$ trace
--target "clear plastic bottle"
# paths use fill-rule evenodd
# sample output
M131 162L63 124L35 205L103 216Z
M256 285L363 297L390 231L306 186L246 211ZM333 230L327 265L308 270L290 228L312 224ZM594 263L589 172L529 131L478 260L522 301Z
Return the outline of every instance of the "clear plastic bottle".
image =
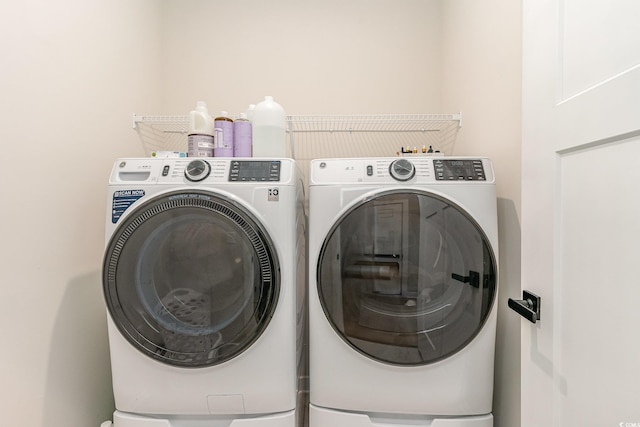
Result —
M252 123L247 118L246 113L241 113L239 118L234 121L234 157L252 157Z
M214 122L215 132L214 155L216 157L234 157L234 123L226 111L221 111L220 116L215 118Z
M281 105L275 102L272 96L266 96L264 100L256 105L253 112L253 157L270 157L283 158L287 157L286 140L286 118L284 110Z
M188 157L212 157L214 154L214 121L208 113L205 101L198 101L195 109L189 113L189 119L190 127L188 133Z

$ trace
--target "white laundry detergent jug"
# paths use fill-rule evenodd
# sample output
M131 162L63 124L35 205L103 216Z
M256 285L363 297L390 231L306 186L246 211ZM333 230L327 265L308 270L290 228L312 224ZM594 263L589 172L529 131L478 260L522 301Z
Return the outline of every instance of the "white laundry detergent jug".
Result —
M190 127L188 132L188 157L213 157L214 143L214 122L207 110L205 101L198 101L196 109L190 112L189 117L189 123Z
M287 158L286 137L286 119L285 112L281 105L275 102L272 96L266 96L263 101L255 105L252 122L253 126L253 157L270 157Z

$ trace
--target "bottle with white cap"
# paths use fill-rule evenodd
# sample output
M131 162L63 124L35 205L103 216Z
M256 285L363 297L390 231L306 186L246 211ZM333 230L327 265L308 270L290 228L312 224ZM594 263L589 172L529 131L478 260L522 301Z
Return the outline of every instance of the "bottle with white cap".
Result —
M266 96L264 101L257 104L253 111L253 157L272 157L283 158L287 157L286 140L286 118L284 110L281 105L275 102L272 96Z
M189 121L190 127L188 133L188 157L212 157L214 146L214 122L212 118L208 113L205 101L198 101L196 109L189 113Z

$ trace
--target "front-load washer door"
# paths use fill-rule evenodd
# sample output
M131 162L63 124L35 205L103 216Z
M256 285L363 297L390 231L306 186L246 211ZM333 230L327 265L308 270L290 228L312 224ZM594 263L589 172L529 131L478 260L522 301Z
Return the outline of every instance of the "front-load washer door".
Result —
M482 328L490 312L497 292L496 261L490 242L475 220L459 206L435 194L419 191L386 191L362 200L338 219L326 237L319 255L317 273L317 290L325 315L339 336L354 349L377 361L397 365L426 365L451 356L469 344Z
M266 328L274 312L280 287L279 263L271 240L260 223L249 211L231 200L206 192L171 192L142 204L120 224L107 247L103 271L103 289L108 310L120 332L134 347L151 357L167 364L184 367L212 366L231 359L250 347Z

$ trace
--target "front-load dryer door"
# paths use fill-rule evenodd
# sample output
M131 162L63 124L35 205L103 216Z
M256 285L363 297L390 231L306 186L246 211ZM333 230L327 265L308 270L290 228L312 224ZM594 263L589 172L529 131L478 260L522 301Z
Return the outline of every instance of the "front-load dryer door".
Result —
M227 361L250 347L266 328L274 312L280 285L279 266L272 242L263 227L248 210L230 200L210 193L193 191L169 193L146 202L124 219L115 232L106 250L103 272L103 288L108 309L119 331L134 347L151 357L167 364L184 367L199 367L215 365Z
M425 365L451 356L469 344L482 328L491 310L497 292L495 256L489 241L474 219L460 207L448 200L428 192L402 190L385 192L363 200L339 218L326 237L319 256L317 272L317 284L320 301L327 318L340 337L354 349L377 361L397 365Z

